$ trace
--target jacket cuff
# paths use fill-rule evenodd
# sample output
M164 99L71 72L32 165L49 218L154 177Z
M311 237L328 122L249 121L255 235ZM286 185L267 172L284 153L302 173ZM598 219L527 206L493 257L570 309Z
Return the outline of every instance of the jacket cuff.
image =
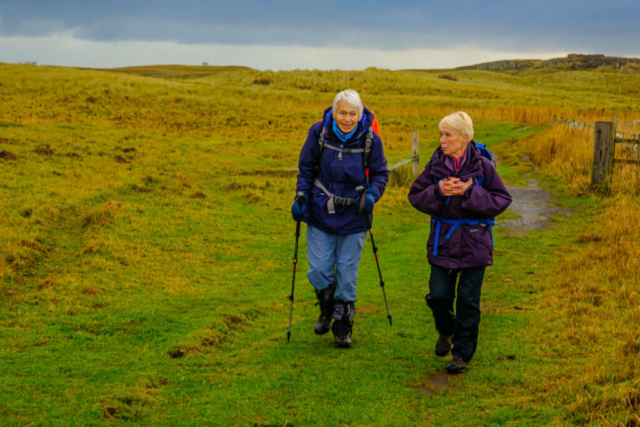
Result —
M470 197L472 193L474 186L476 185L475 182L472 182L472 183L465 191L462 196L464 200L468 200Z
M435 188L434 189L434 193L436 197L436 198L441 199L446 198L442 192L440 188L439 184L434 184Z

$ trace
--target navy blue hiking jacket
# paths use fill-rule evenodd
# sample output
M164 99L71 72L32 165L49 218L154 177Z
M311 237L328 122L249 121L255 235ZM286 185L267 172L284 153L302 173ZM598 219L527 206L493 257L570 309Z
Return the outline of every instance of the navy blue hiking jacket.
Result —
M369 181L367 181L362 153L343 153L327 148L326 145L348 149L364 148L368 130L375 116L365 107L363 113L363 118L358 125L355 134L344 143L332 131L333 120L331 107L324 111L323 121L315 123L311 128L301 151L298 164L299 170L296 193L303 192L308 202L308 207L305 213L305 223L326 233L343 235L357 233L367 230L365 214L357 212L357 206L335 205L335 214L329 214L327 207L328 196L318 187L314 185L314 179L318 179L330 193L338 197L355 198L360 196L355 187L362 186L366 189L373 186L377 201L381 198L385 190L389 173L381 139L375 132L368 161ZM319 139L324 122L327 130L325 144L320 161L320 168L316 170L319 153Z

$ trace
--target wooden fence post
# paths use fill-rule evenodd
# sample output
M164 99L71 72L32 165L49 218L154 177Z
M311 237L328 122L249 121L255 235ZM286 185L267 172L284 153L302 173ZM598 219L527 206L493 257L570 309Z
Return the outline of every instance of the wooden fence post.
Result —
M612 118L611 142L610 143L610 156L609 171L613 172L613 163L615 155L615 141L617 134L617 118L614 114Z
M417 175L420 173L419 158L419 132L417 131L413 131L412 140L412 145L413 149L412 156L414 156L413 167L413 175Z
M592 178L591 182L592 186L600 185L608 180L611 169L613 157L612 143L615 137L615 129L612 122L596 121L594 131L594 151L592 169Z

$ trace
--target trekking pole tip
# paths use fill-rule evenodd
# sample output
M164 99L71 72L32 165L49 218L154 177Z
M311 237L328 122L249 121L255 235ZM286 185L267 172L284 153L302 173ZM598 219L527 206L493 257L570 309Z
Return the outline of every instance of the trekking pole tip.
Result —
M386 316L388 317L390 324L391 327L392 325L392 316L390 315Z
M287 332L287 343L291 342L290 341L291 332Z

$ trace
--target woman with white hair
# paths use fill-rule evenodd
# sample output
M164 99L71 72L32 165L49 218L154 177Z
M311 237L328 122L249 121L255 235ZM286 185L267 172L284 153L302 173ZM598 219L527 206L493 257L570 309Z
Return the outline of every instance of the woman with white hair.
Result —
M420 211L431 215L431 228L427 244L428 261L431 266L429 289L426 299L435 319L435 326L440 335L435 347L435 354L444 358L451 349L452 357L446 368L450 373L460 373L465 371L476 350L480 318L480 297L485 268L493 264L493 237L492 228L495 217L506 210L512 199L490 160L490 156L483 145L473 141L473 124L471 118L463 111L446 116L440 123L440 145L411 187L408 198L411 204ZM456 303L456 309L454 314L454 299Z
M372 222L372 212L375 204L385 191L389 173L381 139L372 128L375 116L363 105L357 92L349 89L337 94L331 107L325 110L323 120L312 126L300 154L296 193L304 195L296 199L292 207L293 220L307 223L307 249L310 266L307 275L316 292L320 308L320 315L314 327L315 334L325 334L332 330L337 348L348 348L352 346L351 336L356 298L357 272L368 228L366 215ZM364 197L363 208L359 211L361 197ZM366 189L362 194L358 191L357 186Z

